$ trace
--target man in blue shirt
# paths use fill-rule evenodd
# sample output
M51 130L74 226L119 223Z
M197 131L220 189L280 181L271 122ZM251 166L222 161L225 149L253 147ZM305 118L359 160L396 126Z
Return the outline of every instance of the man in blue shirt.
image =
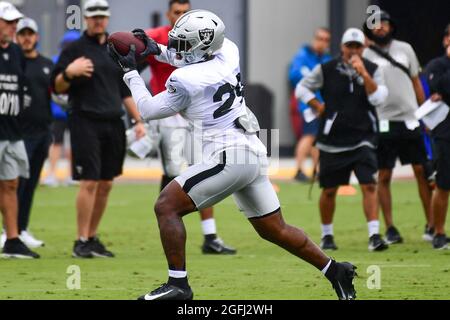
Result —
M293 89L296 87L297 83L310 73L316 65L330 61L331 57L327 52L330 46L331 34L328 29L323 27L316 30L312 43L307 45L302 46L292 60L289 71L289 79ZM311 155L315 166L318 161L318 150L313 146L318 132L318 120L314 113L309 106L299 101L298 106L301 115L304 122L302 136L297 145L296 150L296 158L298 171L295 177L295 179L301 182L306 182L310 179L302 172L302 166L307 156ZM322 101L319 93L317 93L318 98Z

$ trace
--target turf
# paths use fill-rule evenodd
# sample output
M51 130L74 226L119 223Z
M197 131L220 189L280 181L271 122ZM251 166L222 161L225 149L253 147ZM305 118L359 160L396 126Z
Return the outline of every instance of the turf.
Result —
M167 267L160 242L157 224L152 208L158 192L157 185L118 185L114 188L101 229L101 238L118 257L111 259L99 259L83 260L70 258L75 232L75 218L74 201L77 189L73 187L56 189L40 188L36 194L31 227L36 236L46 241L46 247L37 250L43 257L38 260L0 260L0 299L133 299L163 283L167 276ZM356 286L359 299L450 299L450 251L434 251L429 244L421 240L424 224L424 218L414 182L394 183L394 218L405 240L404 244L392 246L388 251L380 253L369 253L367 249L367 227L362 213L360 193L353 197L342 197L338 199L335 223L335 237L339 250L332 253L334 259L354 262L358 267ZM200 253L202 238L198 214L193 214L185 218L188 235L187 250L188 256L187 265L190 277L190 283L197 299L336 299L329 284L317 270L273 245L259 239L246 219L238 212L231 197L218 205L215 212L220 236L229 244L239 249L237 256L205 256ZM314 190L313 200L307 200L308 187L297 184L281 183L280 198L285 219L291 224L302 227L315 241L321 240L317 202L319 190ZM73 264L79 266L81 271L81 290L67 290L66 282L69 276L66 269ZM367 284L370 275L366 269L372 265L378 266L381 271L381 289L368 289Z

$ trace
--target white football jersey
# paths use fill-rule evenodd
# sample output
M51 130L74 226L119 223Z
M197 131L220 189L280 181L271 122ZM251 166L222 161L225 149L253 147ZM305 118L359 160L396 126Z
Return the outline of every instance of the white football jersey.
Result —
M239 60L239 51L236 45L229 39L225 39L223 46L209 61L184 66L175 70L168 79L166 85L168 106L177 111L193 125L195 138L201 139L204 155L211 155L229 148L248 148L258 154L266 154L267 150L256 135L247 135L241 130L236 127L235 120L246 113L246 107L241 80ZM161 61L170 62L173 57L170 52L163 48L163 54L158 57Z

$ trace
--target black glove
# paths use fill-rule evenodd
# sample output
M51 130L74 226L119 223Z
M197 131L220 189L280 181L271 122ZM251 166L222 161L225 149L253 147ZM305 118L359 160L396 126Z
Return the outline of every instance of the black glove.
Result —
M124 56L117 52L117 51L112 43L108 43L107 49L109 54L116 63L120 66L124 73L125 73L129 72L133 70L137 70L137 64L135 56L136 48L134 44L130 45L129 53L125 56Z
M144 30L140 29L134 29L132 32L134 36L144 42L146 48L143 53L142 52L140 57L145 58L150 55L159 55L161 54L161 50L158 44L152 39L148 37Z

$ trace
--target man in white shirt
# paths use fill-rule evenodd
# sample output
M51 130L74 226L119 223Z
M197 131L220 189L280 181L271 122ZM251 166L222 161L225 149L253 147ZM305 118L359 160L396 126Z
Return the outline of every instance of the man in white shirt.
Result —
M394 39L395 33L395 24L388 13L381 11L379 15L380 24L369 30L367 23L364 28L367 36L371 41L371 45L364 51L363 56L370 61L379 65L382 70L389 93L387 100L381 105L376 107L380 123L379 145L377 150L379 174L378 181L378 188L379 198L386 225L386 240L389 244L400 243L404 240L394 225L392 211L392 200L390 184L392 179L392 173L398 157L403 165L411 165L417 181L419 193L427 223L423 237L427 242L433 239L434 223L431 211L431 197L432 191L428 183L424 167L428 159L419 123L415 117L414 113L425 100L425 96L419 76L420 64L412 47L407 43Z

